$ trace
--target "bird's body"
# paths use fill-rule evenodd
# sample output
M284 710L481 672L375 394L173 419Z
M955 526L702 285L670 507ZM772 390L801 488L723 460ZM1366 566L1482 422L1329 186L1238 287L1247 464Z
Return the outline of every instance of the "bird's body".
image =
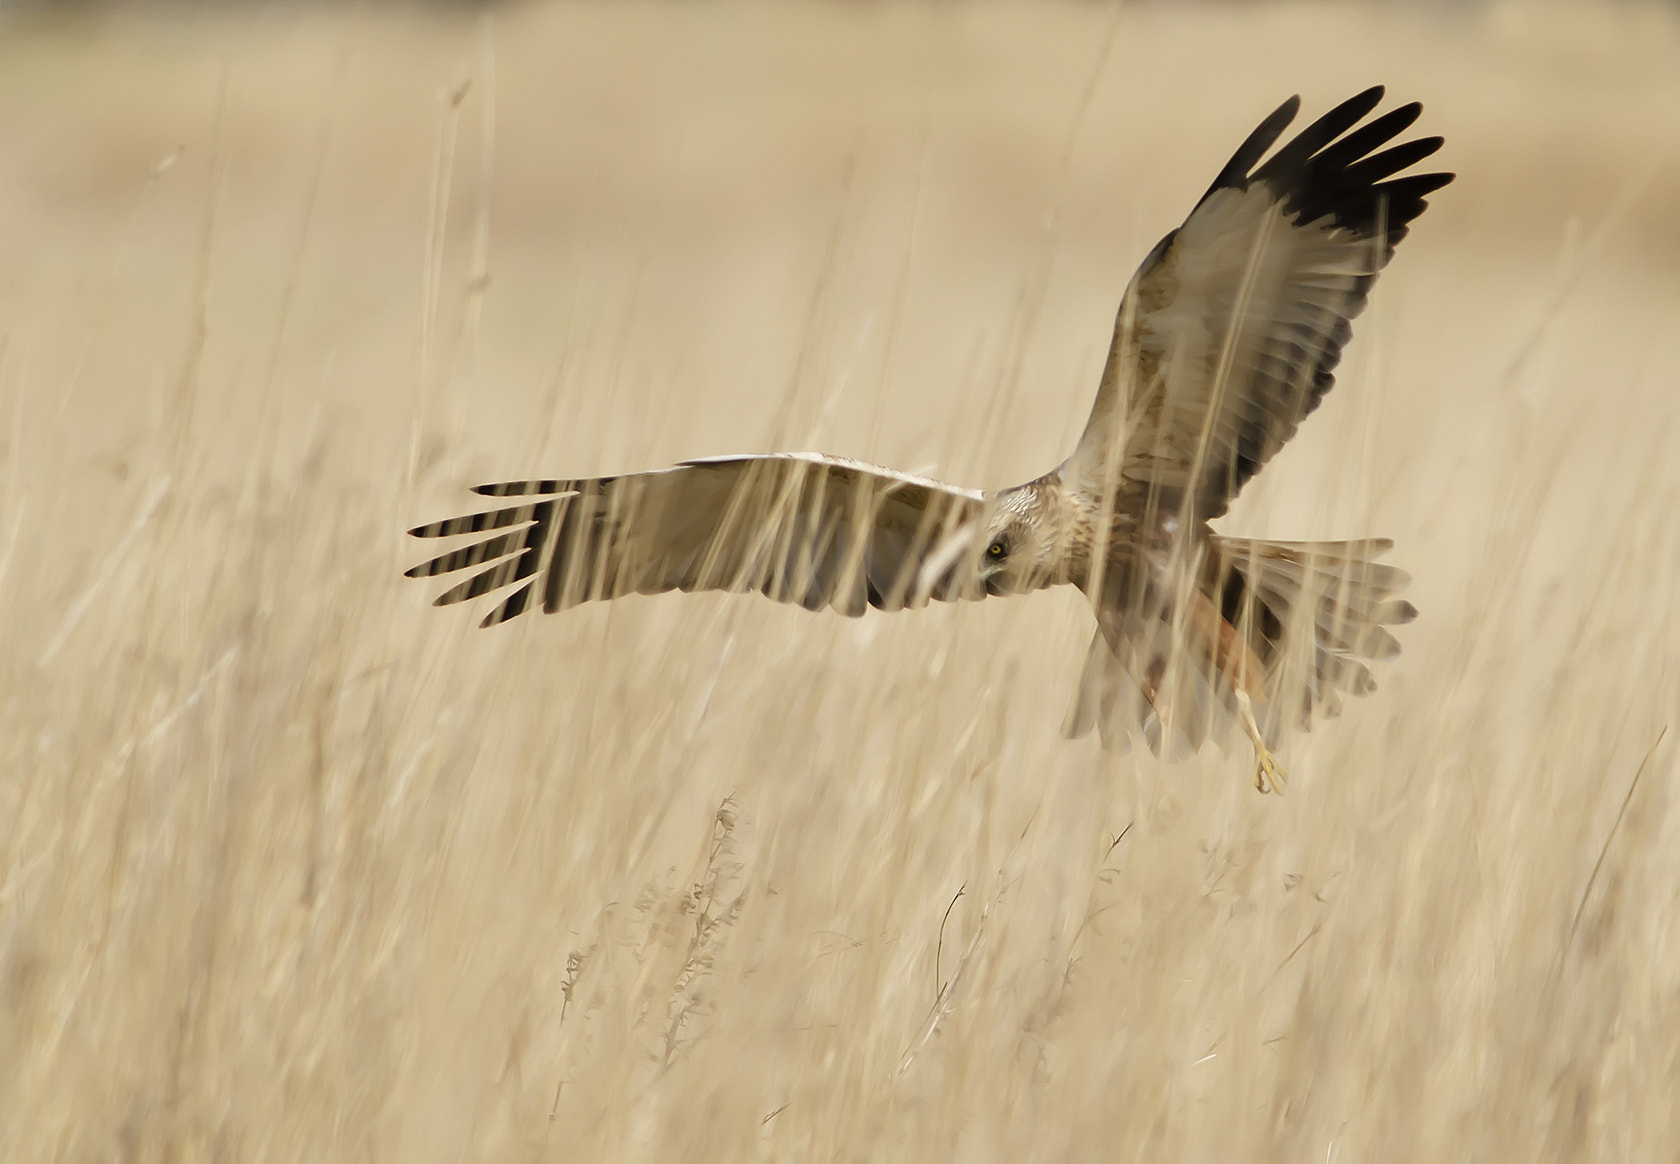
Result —
M1416 613L1394 597L1407 576L1375 561L1389 542L1278 543L1223 538L1209 526L1322 399L1371 283L1448 173L1392 177L1440 148L1439 137L1387 145L1420 115L1414 103L1359 125L1382 98L1378 87L1335 107L1263 162L1299 105L1290 100L1250 134L1184 223L1151 251L1125 292L1092 415L1071 457L1033 482L994 492L974 491L842 458L806 453L711 458L614 478L514 482L477 487L480 494L528 499L508 507L413 529L422 538L494 531L491 537L413 568L410 577L488 566L436 599L449 604L523 582L485 617L486 626L520 614L538 597L545 612L624 594L696 589L757 590L776 600L852 614L1073 584L1090 599L1099 624L1066 728L1074 736L1098 728L1106 745L1121 746L1136 727L1157 750L1170 738L1195 748L1234 718L1255 744L1262 790L1282 779L1269 747L1285 723L1336 713L1339 690L1362 694L1375 687L1365 662L1399 653L1388 626Z

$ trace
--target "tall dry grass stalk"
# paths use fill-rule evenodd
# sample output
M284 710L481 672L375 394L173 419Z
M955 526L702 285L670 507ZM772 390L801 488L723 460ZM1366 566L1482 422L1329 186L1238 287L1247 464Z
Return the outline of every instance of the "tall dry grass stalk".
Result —
M387 11L10 24L0 42L0 1155L7 1159L1667 1159L1680 1147L1680 851L1675 847L1679 701L1680 33L1672 9L1388 8L515 7L473 23ZM629 600L481 632L398 575L417 555L399 531L456 506L474 481L652 467L682 456L805 445L996 486L1052 465L1079 431L1122 285L1259 115L1298 89L1316 109L1377 79L1423 102L1460 181L1439 196L1382 281L1331 398L1222 527L1263 536L1394 536L1422 613L1376 695L1289 747L1290 795L1256 797L1243 754L1172 764L1059 739L1090 618L1071 592L852 621L718 595Z

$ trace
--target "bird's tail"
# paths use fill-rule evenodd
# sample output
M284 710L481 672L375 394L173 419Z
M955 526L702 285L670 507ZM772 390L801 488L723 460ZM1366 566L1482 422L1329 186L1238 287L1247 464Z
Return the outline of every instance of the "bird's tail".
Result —
M1369 664L1399 655L1401 645L1386 628L1415 618L1416 608L1395 596L1410 582L1406 572L1375 560L1393 546L1387 539L1306 543L1214 537L1200 572L1201 588L1259 665L1260 677L1249 686L1256 716L1265 737L1274 743L1288 724L1307 731L1315 719L1338 715L1343 692L1361 696L1376 689ZM1069 736L1082 736L1097 727L1108 750L1126 750L1131 732L1140 730L1154 752L1169 743L1175 753L1194 753L1209 737L1223 743L1233 719L1235 693L1226 673L1214 664L1221 649L1193 649L1195 620L1145 612L1105 619L1088 652L1076 699L1063 728Z

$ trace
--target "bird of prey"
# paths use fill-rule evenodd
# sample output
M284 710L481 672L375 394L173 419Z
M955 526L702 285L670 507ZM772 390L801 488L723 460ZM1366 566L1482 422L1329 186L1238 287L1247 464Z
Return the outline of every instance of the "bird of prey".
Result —
M1098 625L1064 731L1076 737L1097 728L1106 747L1123 749L1136 731L1158 752L1166 740L1191 751L1240 723L1256 753L1255 785L1265 793L1286 779L1273 751L1285 727L1339 711L1339 693L1374 690L1368 662L1394 657L1400 646L1385 627L1411 620L1416 608L1395 596L1410 579L1399 569L1373 561L1392 546L1388 540L1293 543L1222 537L1208 527L1321 402L1374 280L1449 173L1402 174L1441 146L1439 136L1398 141L1422 112L1413 102L1366 121L1384 95L1376 86L1336 106L1266 157L1300 108L1290 98L1248 135L1183 223L1149 252L1125 292L1090 418L1070 457L1042 477L1008 489L976 491L844 458L804 452L702 458L655 471L588 479L521 481L477 486L474 493L508 500L504 507L413 528L417 538L490 535L407 570L414 578L478 569L435 600L445 606L513 586L482 622L491 626L534 607L553 613L586 601L675 590L759 591L773 600L855 615L1074 584L1090 599Z

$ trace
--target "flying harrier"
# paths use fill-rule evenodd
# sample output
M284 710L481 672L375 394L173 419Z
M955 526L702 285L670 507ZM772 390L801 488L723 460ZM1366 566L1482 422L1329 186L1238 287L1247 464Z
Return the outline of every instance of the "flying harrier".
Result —
M494 533L406 571L416 578L487 566L436 598L442 606L518 584L482 621L495 625L540 604L549 613L594 599L677 590L758 591L775 600L854 615L1073 584L1092 601L1098 626L1065 729L1073 737L1098 727L1105 746L1124 747L1136 728L1157 752L1165 739L1193 749L1238 721L1256 750L1256 784L1263 793L1285 779L1272 751L1284 725L1338 712L1340 691L1363 694L1375 689L1367 661L1394 657L1400 646L1384 626L1410 621L1416 609L1395 597L1408 576L1373 560L1392 546L1387 540L1293 543L1226 538L1208 527L1323 399L1372 283L1448 173L1397 175L1438 150L1439 136L1394 142L1421 114L1415 102L1365 122L1384 94L1377 86L1337 106L1262 161L1299 110L1291 97L1248 136L1182 225L1151 250L1125 291L1093 411L1072 456L1045 475L1016 487L983 493L839 457L808 453L713 457L628 476L483 484L477 494L528 501L413 528L422 538Z

